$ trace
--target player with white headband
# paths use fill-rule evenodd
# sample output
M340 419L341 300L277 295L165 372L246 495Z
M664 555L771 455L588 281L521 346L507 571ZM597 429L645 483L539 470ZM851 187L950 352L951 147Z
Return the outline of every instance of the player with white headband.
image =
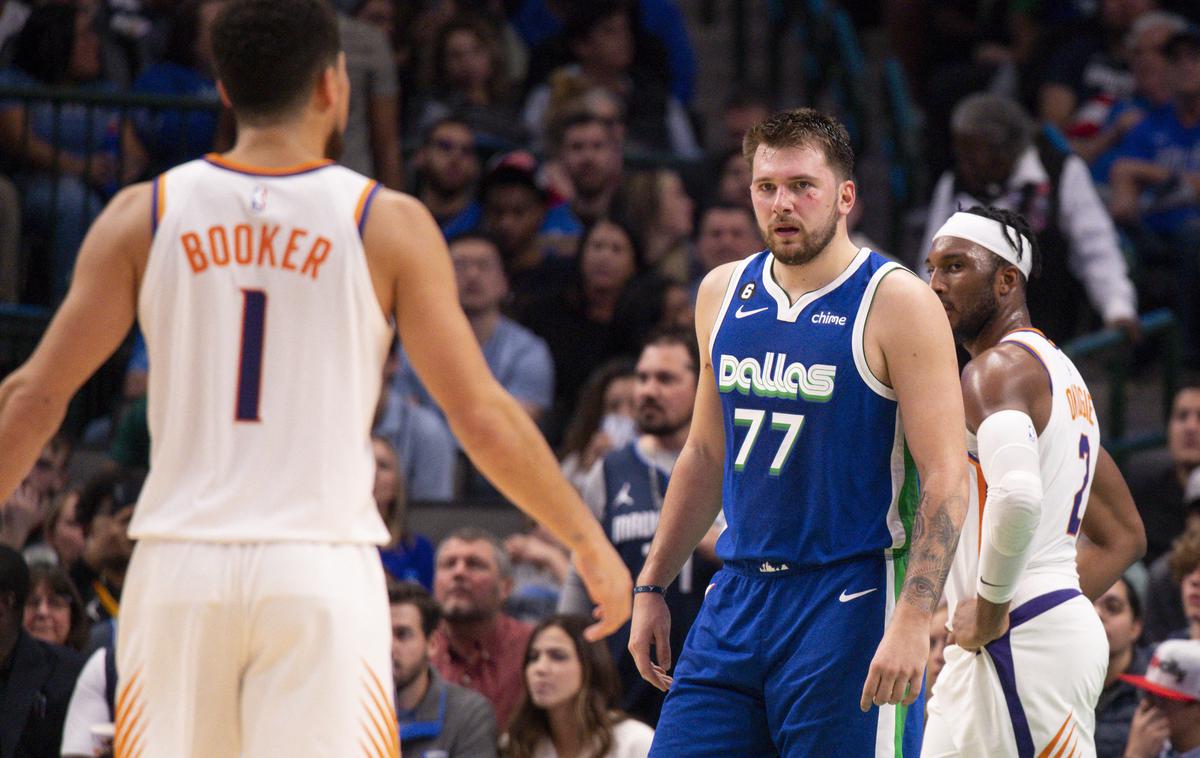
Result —
M977 756L1094 756L1094 709L1107 675L1108 649L1105 633L1090 601L1102 594L1145 550L1144 530L1128 490L1112 459L1100 446L1100 426L1087 384L1069 358L1031 324L1025 300L1026 286L1039 269L1037 241L1023 217L1009 211L977 207L954 214L936 234L927 261L931 286L946 309L957 342L972 356L962 375L969 453L976 478L956 555L945 590L951 622L945 662L929 703L922 757Z

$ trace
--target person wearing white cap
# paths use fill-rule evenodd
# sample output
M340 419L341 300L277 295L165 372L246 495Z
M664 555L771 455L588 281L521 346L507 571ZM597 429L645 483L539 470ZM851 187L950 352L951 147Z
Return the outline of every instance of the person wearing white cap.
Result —
M1090 602L1105 592L1146 549L1141 521L1120 472L1100 444L1100 425L1085 381L1065 354L1031 324L1025 298L1027 282L1038 273L1039 247L1024 218L1007 210L976 207L957 213L937 232L926 262L932 287L944 306L957 341L972 356L962 375L968 446L976 482L945 592L951 621L944 667L933 689L922 754L927 758L958 756L1094 756L1095 705L1103 687L1108 663L1108 645L1103 628Z
M1124 758L1200 758L1200 640L1167 640L1156 648L1145 675L1123 675L1121 679L1143 690L1145 695L1134 716Z

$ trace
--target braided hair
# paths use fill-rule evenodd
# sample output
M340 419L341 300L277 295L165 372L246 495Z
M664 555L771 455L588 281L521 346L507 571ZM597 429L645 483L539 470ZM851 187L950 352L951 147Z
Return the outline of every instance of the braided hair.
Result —
M1001 223L1003 234L1019 260L1021 259L1022 251L1018 235L1022 235L1030 242L1031 267L1030 280L1039 276L1041 272L1041 256L1038 241L1028 222L1021 214L1005 209L989 206L974 206L964 211ZM1001 256L996 257L1002 261Z

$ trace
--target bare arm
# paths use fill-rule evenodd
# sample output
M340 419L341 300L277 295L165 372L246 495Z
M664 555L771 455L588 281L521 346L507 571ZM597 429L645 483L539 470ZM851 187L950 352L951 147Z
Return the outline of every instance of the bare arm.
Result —
M1107 591L1129 566L1144 555L1146 548L1145 530L1131 494L1121 473L1109 454L1102 448L1097 461L1092 487L1082 523L1083 538L1077 544L1077 562L1081 589L1088 599L1093 601Z
M385 186L397 190L404 189L400 141L398 136L399 122L398 96L394 95L387 96L378 95L371 97L369 105L370 139L376 179Z
M688 438L672 472L657 528L648 555L638 579L639 584L665 586L671 583L711 527L720 509L724 456L724 426L709 347L710 334L735 264L725 264L706 275L698 295L696 313L697 337L701 355L701 367L693 416ZM665 692L671 682L664 672L671 667L670 614L662 594L644 593L636 597L630 635L629 650L642 677ZM658 665L651 663L650 648L653 643Z
M592 629L592 636L610 633L621 626L629 615L631 582L629 574L594 517L559 472L557 461L529 416L493 378L458 302L448 252L438 227L427 210L411 197L385 190L378 193L363 234L377 289L386 308L394 312L402 343L416 371L449 420L452 430L474 463L505 496L571 548L588 589L599 605L603 621Z
M1067 126L1077 104L1077 97L1072 89L1062 84L1054 83L1049 83L1042 86L1039 96L1039 106L1042 119L1049 122L1058 128L1063 129Z
M151 242L149 185L142 184L123 190L109 203L89 231L80 250L70 291L30 359L0 383L0 479L0 501L7 498L33 465L43 445L61 425L70 398L120 344L130 330L135 316L137 281Z
M1110 171L1110 182L1111 195L1109 203L1109 210L1115 220L1125 222L1135 221L1140 213L1138 197L1143 188L1148 185L1164 182L1172 176L1170 170L1151 162L1133 158L1122 158L1115 161Z
M895 390L908 446L919 473L922 492L911 534L907 568L895 614L874 657L859 705L865 712L872 703L914 703L919 693L928 649L929 618L935 610L952 562L966 508L967 482L963 409L953 340L945 311L932 291L917 278L902 272L888 275L881 284L866 328L865 345L868 362L876 376Z

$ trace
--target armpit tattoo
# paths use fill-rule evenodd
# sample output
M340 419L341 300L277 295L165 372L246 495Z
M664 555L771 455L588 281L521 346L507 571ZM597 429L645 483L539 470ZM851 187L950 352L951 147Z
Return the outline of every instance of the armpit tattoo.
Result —
M959 504L955 502L956 498L948 498L935 506L927 516L926 512L929 505L924 494L915 515L907 572L901 591L901 600L927 613L931 613L935 610L952 563L959 538L959 531L950 514Z

